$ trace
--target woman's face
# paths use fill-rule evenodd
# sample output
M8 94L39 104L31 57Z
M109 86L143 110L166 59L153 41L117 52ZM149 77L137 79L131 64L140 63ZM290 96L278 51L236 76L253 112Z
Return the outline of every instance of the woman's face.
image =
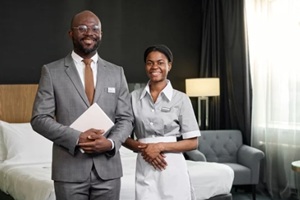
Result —
M168 61L167 57L162 53L158 51L153 51L149 53L146 59L146 64L145 66L147 75L149 78L151 82L161 82L166 80L167 78L168 73L170 70L172 66L172 63Z

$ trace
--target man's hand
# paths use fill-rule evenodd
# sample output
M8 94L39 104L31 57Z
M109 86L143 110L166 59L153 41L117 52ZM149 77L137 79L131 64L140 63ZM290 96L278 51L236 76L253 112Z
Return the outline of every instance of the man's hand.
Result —
M81 133L79 137L79 139L78 143L82 143L89 142L95 140L99 137L104 133L104 130L92 129L90 129L86 131Z
M81 133L79 138L78 145L85 153L98 153L105 152L111 150L112 146L111 142L108 140L103 136L104 130L90 129L86 131L82 133Z

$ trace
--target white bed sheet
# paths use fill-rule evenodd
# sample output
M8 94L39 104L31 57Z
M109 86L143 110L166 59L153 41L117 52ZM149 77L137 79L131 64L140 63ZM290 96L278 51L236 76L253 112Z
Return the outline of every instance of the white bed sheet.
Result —
M54 191L53 182L51 179L51 163L44 163L42 164L20 164L16 165L4 164L0 164L0 182L1 180L0 188L2 191L12 196L16 200L55 200L55 196Z
M0 189L9 194L17 200L55 200L55 196L54 192L53 183L51 179L51 163L43 163L45 164L10 165L0 164ZM225 165L217 163L187 161L189 171L194 190L198 200L203 200L217 195L230 193L234 176L233 170L229 167ZM121 180L121 189L120 200L134 200L135 192L135 172L136 154L123 147L120 149L124 175Z
M232 169L228 166L223 164L210 162L203 162L187 161L187 164L191 180L192 185L193 185L197 200L203 200L208 199L214 196L224 194L229 194L231 190L234 177L234 173Z

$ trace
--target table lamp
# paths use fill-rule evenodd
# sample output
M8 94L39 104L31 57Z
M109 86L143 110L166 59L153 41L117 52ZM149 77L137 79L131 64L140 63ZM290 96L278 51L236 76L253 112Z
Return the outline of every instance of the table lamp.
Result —
M191 97L198 97L198 121L200 128L201 126L201 102L203 99L206 103L206 117L205 122L206 128L208 125L208 119L209 115L208 110L208 97L215 96L219 96L220 94L220 87L219 78L190 78L192 79L187 79L185 80L186 90L186 94Z

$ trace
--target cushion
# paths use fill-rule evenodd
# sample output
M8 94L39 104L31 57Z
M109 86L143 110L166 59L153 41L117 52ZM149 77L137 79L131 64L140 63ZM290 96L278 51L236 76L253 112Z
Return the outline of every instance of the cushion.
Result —
M29 123L9 123L1 121L0 125L2 132L3 141L6 151L6 158L4 163L15 164L41 163L47 162L51 162L52 158L52 142L40 135L34 131Z

